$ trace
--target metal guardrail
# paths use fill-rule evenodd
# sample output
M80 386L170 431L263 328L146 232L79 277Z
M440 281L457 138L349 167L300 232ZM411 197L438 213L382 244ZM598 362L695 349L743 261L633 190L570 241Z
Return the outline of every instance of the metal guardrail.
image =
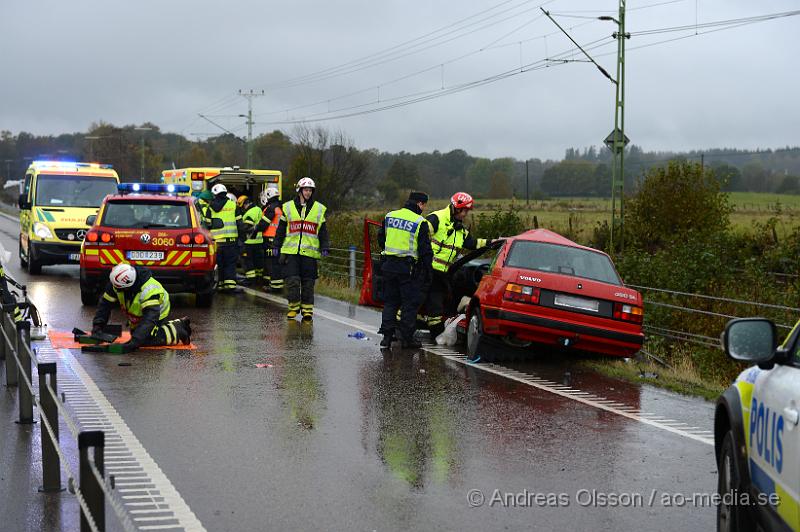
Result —
M42 467L42 485L38 492L47 493L64 491L61 479L62 467L68 475L68 490L76 496L80 509L80 532L105 532L105 504L107 499L126 531L135 530L129 518L112 494L113 486L105 479L103 471L104 457L104 433L100 431L82 431L71 418L64 404L65 397L58 398L57 373L57 363L38 360L36 349L31 348L31 321L24 319L16 322L12 314L18 307L30 310L29 314L39 323L35 309L28 299L25 287L8 278L9 284L22 290L24 303L3 305L0 314L0 360L5 360L6 386L18 388L19 418L17 424L34 424L33 406L38 409L40 417L40 443ZM79 451L79 477L75 475L60 445L59 424L59 413L77 442ZM32 364L36 364L38 376L38 397L34 389L32 375Z

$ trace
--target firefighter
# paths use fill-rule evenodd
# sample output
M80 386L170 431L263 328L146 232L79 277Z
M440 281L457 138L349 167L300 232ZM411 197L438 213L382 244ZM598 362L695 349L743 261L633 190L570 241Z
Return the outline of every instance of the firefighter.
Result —
M210 202L213 198L213 194L209 190L205 189L195 197L194 202L197 209L199 213L203 216Z
M433 212L427 217L431 230L431 242L433 253L433 274L425 301L426 321L433 340L444 331L443 313L444 309L444 298L449 290L448 269L456 260L461 249L473 250L487 245L487 240L473 238L462 223L474 205L474 200L469 194L462 192L457 192L451 198L450 204L444 208Z
M313 321L314 288L315 281L318 277L318 259L329 254L329 241L325 218L326 206L314 200L315 184L311 178L303 177L297 182L296 189L297 194L295 198L283 204L281 217L274 242L280 253L280 261L286 284L286 294L288 302L287 318L291 320L301 313L303 321Z
M231 201L227 194L227 189L224 184L218 183L212 187L211 191L214 197L209 203L204 219L208 220L208 225L212 227L211 232L217 248L218 288L219 292L232 292L237 290L236 273L236 265L238 260L239 250L238 241L241 228L241 215L236 214L237 207L235 201ZM222 228L213 229L213 219L218 219L222 221Z
M404 348L418 348L422 345L414 336L416 325L416 313L422 299L421 294L431 275L431 264L433 255L429 235L429 226L422 214L428 201L428 195L422 192L411 192L405 205L400 209L387 213L378 234L378 241L383 249L382 256L383 296L384 304L380 332L383 336L380 346L384 348L390 347L397 330ZM397 310L400 310L399 325L397 319Z
M269 224L263 233L264 248L266 256L263 279L265 287L274 292L281 292L284 286L284 282L279 261L280 253L273 253L274 245L274 241L282 214L278 188L270 187L261 193L260 199L264 209L264 216L269 220Z
M101 333L108 322L112 310L118 304L126 314L131 332L131 339L122 345L126 352L134 351L141 346L186 344L190 343L191 331L189 317L168 320L170 309L169 295L146 267L122 263L116 265L110 272L109 281L99 302L92 324L92 334Z
M247 195L242 195L237 200L237 205L242 213L243 234L239 238L244 241L245 253L244 257L245 271L244 285L252 285L263 276L264 266L264 255L262 231L268 226L269 221L264 215L260 207L254 204Z

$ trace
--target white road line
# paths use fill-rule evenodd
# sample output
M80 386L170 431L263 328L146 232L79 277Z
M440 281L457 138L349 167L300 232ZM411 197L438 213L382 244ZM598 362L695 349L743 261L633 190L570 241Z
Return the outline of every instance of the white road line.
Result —
M72 385L71 389L80 399L73 401L67 400L67 406L73 409L75 404L86 405L91 404L97 411L98 417L104 422L81 423L82 428L95 427L107 429L105 449L114 449L114 453L123 453L131 458L122 459L110 458L106 468L108 475L113 474L115 478L126 479L132 484L136 481L155 486L151 488L135 489L133 487L115 490L124 507L130 506L135 500L147 499L147 505L163 508L175 514L170 519L178 522L168 528L189 531L206 532L204 527L157 464L150 456L116 410L107 399L81 365L67 349L61 349L59 360L66 365L83 385ZM132 491L143 493L152 493L152 495L120 495Z
M502 377L588 405L677 435L689 439L708 445L714 445L713 435L707 431L701 434L669 425L673 420L649 413L636 410L617 402L608 400L593 394L587 397L588 392L573 389L559 383L492 364L483 363L475 364L468 361L465 356L450 349L424 345L422 350L466 366ZM321 309L315 309L315 314L324 318L358 330L373 330L375 326L347 318L341 317ZM287 304L285 299L251 289L246 287L244 292L283 306Z

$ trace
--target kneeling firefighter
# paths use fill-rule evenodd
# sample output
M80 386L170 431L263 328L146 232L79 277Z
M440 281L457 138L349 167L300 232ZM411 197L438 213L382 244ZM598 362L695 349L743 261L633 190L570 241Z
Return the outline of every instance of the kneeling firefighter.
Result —
M191 331L189 317L169 320L170 302L168 294L147 268L123 263L115 266L109 276L109 281L99 302L93 321L93 334L102 332L108 321L112 310L118 304L126 314L131 331L131 339L122 345L126 351L133 351L143 346L190 344Z

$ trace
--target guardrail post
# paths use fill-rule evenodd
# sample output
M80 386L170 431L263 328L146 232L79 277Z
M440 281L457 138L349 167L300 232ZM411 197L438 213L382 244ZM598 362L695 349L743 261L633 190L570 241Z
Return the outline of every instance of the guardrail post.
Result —
M356 284L356 247L351 245L349 248L349 287L351 290L355 288Z
M13 324L8 317L7 312L3 311L0 314L0 324L6 337L2 339L6 353L6 384L10 387L18 385L18 369L13 352L15 348L15 334L10 331ZM8 338L8 344L5 343L5 338Z
M89 459L89 450L94 449L93 457L95 465L103 478L104 476L104 431L85 431L80 433L78 437L79 459L79 488L98 530L102 532L105 530L105 500L103 491L92 471ZM81 510L80 523L80 532L90 532L91 528L87 519Z
M26 321L16 322L16 348L17 358L20 364L19 371L24 373L27 378L27 382L32 384L32 373L30 351L30 322ZM32 390L24 383L18 386L19 408L19 424L34 424Z
M59 432L58 411L54 396L57 396L57 366L55 362L37 363L39 379L40 417L42 418L40 428L42 456L42 463L43 485L39 488L39 492L54 492L63 491L61 484L61 475L60 460L56 448L59 443ZM51 437L45 426L45 419L52 429L53 437ZM52 389L52 394L47 389L48 385Z

